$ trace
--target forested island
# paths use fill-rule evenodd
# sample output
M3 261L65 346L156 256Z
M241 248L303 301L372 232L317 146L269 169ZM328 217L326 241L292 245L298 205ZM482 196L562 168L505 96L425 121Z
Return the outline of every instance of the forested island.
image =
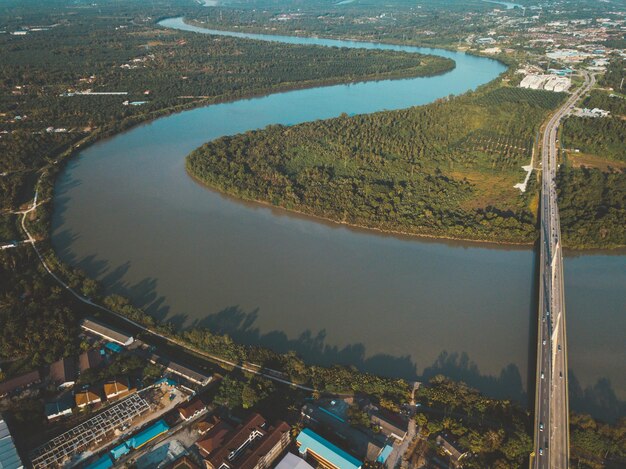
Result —
M513 186L524 178L521 166L529 164L539 127L550 111L558 106L564 96L557 93L491 85L477 92L411 109L307 123L291 127L276 126L210 142L188 155L187 168L192 176L213 188L244 199L263 202L342 223L406 234L495 242L531 243L537 238L536 219L538 186L532 177L524 194ZM564 209L563 234L570 248L614 247L626 244L626 231L621 221L626 214L625 179L622 173L606 177L599 174L594 178L594 190L579 190L580 178L565 165L561 173L560 196Z

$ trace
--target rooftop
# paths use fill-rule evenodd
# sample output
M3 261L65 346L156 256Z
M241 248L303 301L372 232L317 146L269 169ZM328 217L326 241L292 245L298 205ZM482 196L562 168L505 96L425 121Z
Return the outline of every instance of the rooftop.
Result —
M308 428L306 428L301 431L296 440L298 444L300 453L305 455L309 450L334 466L341 469L360 469L363 463L339 448Z
M291 453L287 453L283 459L279 462L275 469L313 469L313 467L306 462L306 461L299 457Z
M14 391L18 389L23 388L36 383L40 381L40 375L39 371L33 371L28 373L23 374L0 383L0 396Z
M19 469L24 467L15 447L11 434L4 420L0 419L0 467L3 469Z
M122 345L130 345L133 341L133 337L119 330L104 324L92 318L85 318L81 324L81 328L85 330Z

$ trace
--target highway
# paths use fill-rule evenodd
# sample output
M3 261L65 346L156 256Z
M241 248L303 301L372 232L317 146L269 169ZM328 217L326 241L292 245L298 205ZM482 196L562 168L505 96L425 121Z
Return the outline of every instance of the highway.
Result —
M562 119L571 111L575 104L595 84L595 77L584 72L585 82L550 119L544 129L542 139L542 170L541 209L540 269L537 356L534 443L534 451L530 461L531 468L546 468L563 469L569 467L569 418L565 300L563 284L563 264L561 236L556 187L556 175L558 167L557 134Z

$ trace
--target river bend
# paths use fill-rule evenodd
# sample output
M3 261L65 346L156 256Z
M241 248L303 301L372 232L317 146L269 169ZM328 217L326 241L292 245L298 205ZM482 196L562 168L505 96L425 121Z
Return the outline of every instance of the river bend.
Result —
M451 94L460 94L495 79L506 68L497 61L452 51L313 38L270 36L206 30L190 26L178 18L161 21L162 26L194 32L300 44L386 49L435 54L455 59L456 69L439 76L320 87L207 106L158 119L88 147L68 164L57 183L53 221L53 245L62 259L101 281L108 291L127 295L157 318L170 320L180 326L205 325L247 343L260 344L282 351L295 350L312 363L350 363L370 372L408 378L425 377L441 372L466 381L491 394L524 400L536 310L533 250L393 237L324 223L254 204L242 203L199 186L185 174L184 156L208 140L278 123L288 125L318 119L420 105ZM565 259L571 386L596 387L572 400L572 407L603 414L593 407L596 397L626 398L626 334L624 256L584 255Z

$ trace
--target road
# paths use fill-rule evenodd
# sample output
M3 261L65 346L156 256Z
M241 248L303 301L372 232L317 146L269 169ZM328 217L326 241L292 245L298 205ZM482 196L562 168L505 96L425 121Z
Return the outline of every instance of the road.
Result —
M588 92L595 82L595 77L584 72L585 82L551 118L545 126L542 139L542 164L540 274L535 414L534 449L530 467L537 468L565 469L569 467L569 415L567 365L567 352L562 247L556 187L556 175L558 167L557 134L561 121L572 109L579 98Z

